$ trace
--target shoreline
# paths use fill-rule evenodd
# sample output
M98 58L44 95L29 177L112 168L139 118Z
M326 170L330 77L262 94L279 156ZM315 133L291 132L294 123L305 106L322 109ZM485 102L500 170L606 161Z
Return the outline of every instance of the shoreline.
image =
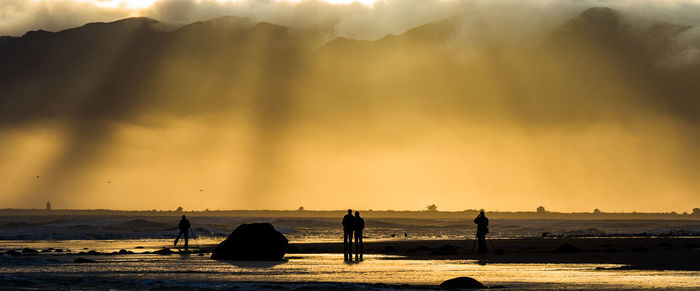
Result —
M656 270L677 270L696 271L700 270L700 238L529 238L525 239L488 239L489 253L484 254L472 253L473 240L413 240L391 241L369 241L364 243L364 254L398 255L397 259L411 259L434 260L443 259L474 260L479 264L496 263L573 263L616 264L627 265L623 269ZM287 255L314 253L343 253L342 242L326 242L320 243L292 242Z
M700 238L691 237L685 238L674 238L660 237L658 238L531 238L487 239L489 253L478 254L473 240L458 240L450 239L428 240L372 240L364 243L364 254L390 255L389 260L469 260L477 264L603 264L624 265L614 269L700 271ZM343 254L342 240L335 242L291 242L285 257L292 257L296 254ZM108 252L92 252L85 248L75 252L56 253L51 251L49 255L119 255L128 253L162 255L160 248L168 248L167 254L178 254L178 249L168 245L155 244L150 246L151 251L139 250L144 247L126 246L122 253L116 251ZM219 243L209 243L190 247L191 253L200 256L208 256ZM29 256L43 254L42 250L26 253L17 247L0 250L7 255Z
M124 252L72 247L75 252L18 252L14 258L3 256L6 267L21 266L30 270L34 268L54 268L49 272L8 272L0 275L4 281L4 286L23 288L75 285L88 289L100 286L109 286L115 289L142 289L195 288L207 285L210 289L268 289L291 290L301 289L322 290L395 290L399 289L428 290L440 290L440 281L463 276L472 277L490 288L542 290L550 288L558 289L595 290L609 285L603 281L593 281L585 278L616 278L608 284L618 289L637 289L637 285L625 283L625 276L653 275L672 276L658 281L671 286L690 286L686 283L677 283L680 277L696 278L699 270L697 262L700 257L700 238L566 238L524 238L520 239L494 239L486 243L493 249L487 254L471 254L472 240L413 240L369 241L365 243L366 254L387 256L366 256L366 263L342 262L342 242L291 242L283 264L277 262L213 261L208 258L216 244L209 243L191 248L191 253L178 252L175 248L167 252L152 251L167 245L155 243L144 248L130 242L119 246L125 248ZM411 281L403 268L428 274L434 271L430 266L451 266L440 280ZM124 262L137 262L129 268L137 270L132 277L102 275L121 268ZM572 269L576 279L552 280L541 275L551 269L552 274L569 274ZM377 275L377 266L396 272L399 279L383 281L384 273ZM91 279L82 277L70 270L94 270L101 274ZM300 269L318 272L317 277L292 277L289 281L289 274L296 274ZM347 276L355 272L375 272L371 280ZM251 274L260 272L276 276L267 279L252 280ZM518 277L519 271L529 275L520 279L510 280L500 275ZM653 289L656 283L650 282L647 289ZM494 253L494 248L502 250L502 254ZM567 243L574 248L560 248ZM200 277L211 272L218 275ZM328 277L325 272L332 273L334 277ZM429 266L412 270L416 266ZM201 268L214 265L213 269ZM161 274L163 268L170 271Z

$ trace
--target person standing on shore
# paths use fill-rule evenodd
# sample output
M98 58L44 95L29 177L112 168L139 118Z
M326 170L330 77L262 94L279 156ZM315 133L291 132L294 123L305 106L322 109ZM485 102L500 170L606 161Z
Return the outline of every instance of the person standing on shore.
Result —
M174 242L175 247L176 246L181 236L185 236L184 237L185 244L184 242L185 251L189 251L188 250L189 230L191 227L189 220L187 220L185 215L182 215L181 219L178 226L179 230L179 233L177 237Z
M477 232L476 234L478 242L478 253L487 253L488 250L485 239L487 233L489 232L488 227L488 219L485 215L484 210L481 210L479 215L474 219L474 223L477 224Z
M355 261L363 260L363 230L365 226L364 219L360 217L359 211L355 211L354 224L355 247Z
M352 260L352 243L355 219L352 214L352 210L348 208L347 214L343 217L342 224L344 232L344 240L343 244L344 248L344 256L346 261Z

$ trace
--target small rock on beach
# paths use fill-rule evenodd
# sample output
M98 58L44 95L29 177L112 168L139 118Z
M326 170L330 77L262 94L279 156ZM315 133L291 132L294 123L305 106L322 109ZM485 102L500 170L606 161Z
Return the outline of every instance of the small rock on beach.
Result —
M440 287L445 288L452 288L473 289L480 289L486 287L482 283L470 277L458 277L456 278L450 279L440 284Z

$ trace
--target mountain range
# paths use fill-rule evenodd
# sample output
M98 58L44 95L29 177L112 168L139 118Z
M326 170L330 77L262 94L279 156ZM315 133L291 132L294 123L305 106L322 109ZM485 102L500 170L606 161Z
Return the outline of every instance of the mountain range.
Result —
M176 27L148 18L130 18L108 23L94 23L57 32L31 31L20 37L0 37L0 127L45 120L142 122L143 116L162 115L170 116L232 114L246 112L265 128L274 130L276 124L304 118L315 120L342 120L383 114L388 111L427 114L448 114L472 120L491 120L505 114L522 121L539 123L576 122L604 119L615 120L648 114L669 116L696 126L700 120L700 62L684 59L683 35L693 27L634 17L613 9L596 7L587 10L555 28L541 41L534 45L508 46L496 40L479 27L468 26L469 15L460 15L374 40L357 40L332 36L332 29L327 27L292 28L238 17L224 17Z

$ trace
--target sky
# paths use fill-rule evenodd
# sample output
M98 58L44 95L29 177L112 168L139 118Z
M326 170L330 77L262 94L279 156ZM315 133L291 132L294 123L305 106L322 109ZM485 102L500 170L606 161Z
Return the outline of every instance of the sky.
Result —
M203 103L172 104L157 98L147 108L127 107L116 120L80 114L91 106L65 101L75 119L44 117L4 118L0 125L0 208L41 208L48 199L58 209L174 209L180 205L187 210L220 209L370 209L420 210L433 203L441 210L481 209L508 211L534 211L540 204L553 211L688 211L700 205L700 123L696 111L683 111L697 105L695 98L668 105L634 77L635 72L607 71L598 76L575 76L571 78L591 80L591 87L606 89L597 96L580 96L573 106L552 96L536 101L538 86L518 84L523 96L510 91L519 80L507 80L507 74L527 80L530 61L489 56L487 44L522 51L535 46L560 25L590 7L605 5L641 19L657 19L690 27L681 34L671 52L654 61L662 70L683 70L700 62L700 1L482 0L290 1L258 0L221 1L215 0L0 0L0 35L20 36L31 30L59 31L93 22L106 22L143 15L176 26L231 15L298 28L320 26L332 28L324 41L339 37L373 40L456 15L463 15L454 44L475 50L457 61L472 64L478 73L437 69L436 75L446 79L402 81L400 76L430 78L406 68L375 68L371 71L355 71L353 64L336 60L307 64L289 84L259 85L257 68L238 73L230 88L225 85L229 77L212 68L178 72L179 59L165 59L145 81L154 92L173 85L168 80L195 80L204 93L210 87L234 94L240 83L253 84L251 92L276 93L292 91L295 98L284 102L276 96L252 95L238 100L220 100L202 93ZM388 92L376 88L367 97L329 98L337 91L356 89L327 85L347 81L382 84L372 76L394 75L405 90ZM429 52L410 50L410 44L397 49L394 57L413 65L416 59L431 60ZM448 85L471 77L475 81L465 88L475 95L492 96L487 100L471 96L463 101ZM344 80L328 80L312 72L328 64L340 64L337 71L348 72ZM82 91L101 81L97 75L85 75L72 87ZM445 86L427 89L420 87L421 81ZM248 61L255 65L260 55L251 52ZM326 85L314 85L309 79L329 81Z
M346 0L133 0L0 0L0 35L21 35L30 30L40 29L53 31L75 27L89 22L112 21L128 17L144 16L170 23L189 23L229 15L247 17L260 21L267 21L283 25L293 26L332 22L339 36L361 39L376 39L388 33L397 34L415 26L445 18L467 10L477 11L492 22L505 26L514 25L524 31L536 31L554 23L559 23L588 7L603 6L619 9L642 16L669 21L674 23L697 25L700 21L697 16L700 11L700 0L546 0L371 0L352 1Z

